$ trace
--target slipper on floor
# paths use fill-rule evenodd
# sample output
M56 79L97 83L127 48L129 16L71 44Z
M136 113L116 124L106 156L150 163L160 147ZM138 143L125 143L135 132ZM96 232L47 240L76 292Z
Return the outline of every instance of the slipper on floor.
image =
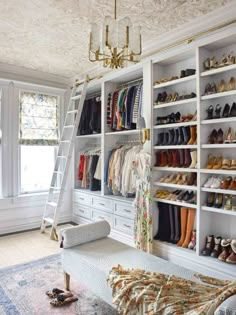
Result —
M56 298L59 294L64 293L64 291L57 288L54 288L50 291L46 291L46 295L50 298Z
M78 300L79 299L71 294L71 296L67 296L64 294L60 294L57 298L53 299L50 303L52 306L59 307L64 305L69 304Z

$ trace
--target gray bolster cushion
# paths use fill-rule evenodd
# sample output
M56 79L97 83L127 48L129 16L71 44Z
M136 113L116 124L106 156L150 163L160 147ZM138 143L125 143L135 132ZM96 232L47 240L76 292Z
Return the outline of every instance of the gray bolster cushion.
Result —
M61 243L60 247L63 248L68 248L86 243L107 237L110 233L111 228L109 224L106 220L102 220L102 221L95 222L87 224L83 224L78 226L72 227L65 229L62 230L60 234Z

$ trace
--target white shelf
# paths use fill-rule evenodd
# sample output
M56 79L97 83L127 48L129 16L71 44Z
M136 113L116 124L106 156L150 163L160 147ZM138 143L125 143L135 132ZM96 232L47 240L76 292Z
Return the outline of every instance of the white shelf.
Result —
M139 130L135 129L136 130L125 130L121 131L107 132L104 134L107 136L124 135L130 135L139 134Z
M166 203L176 205L183 207L192 208L196 209L197 207L197 205L195 204L185 203L187 202L176 201L165 199L157 198L153 198L154 201Z
M175 128L184 126L188 126L197 125L197 121L191 121L189 122L176 123L168 124L157 125L153 126L153 129L157 129L170 128Z
M197 100L196 96L195 98L193 98L182 100L177 101L173 102L165 103L158 105L154 105L153 108L155 109L159 109L168 107L181 105L195 103Z
M232 170L216 169L218 170L212 169L201 169L200 172L203 173L216 174L229 175L233 175L235 176L236 174L236 170Z
M179 84L194 80L196 79L196 74L194 75L188 76L186 77L173 80L168 81L163 83L157 84L153 86L153 89L159 89L161 88L170 86Z
M101 190L97 191L92 191L88 189L84 188L74 188L73 191L76 192L84 193L98 196L101 196Z
M84 139L89 138L101 138L101 134L90 134L88 135L80 135L75 137L78 138L86 138Z
M219 93L215 93L213 94L201 96L201 100L206 100L210 99L219 98L223 97L228 96L236 95L236 90L231 90L233 91L227 91Z
M216 213L225 214L236 216L236 211L228 210L220 209L211 207L203 206L202 205L201 210L206 211L212 212Z
M235 70L236 70L236 64L232 64L234 65L230 65L214 69L205 71L200 74L201 77L209 76L218 74L219 73Z
M218 193L227 194L236 195L236 190L223 189L219 189L211 188L202 187L201 190L201 191L208 192Z
M172 171L177 172L185 172L183 173L192 172L197 172L197 169L195 168L187 168L181 167L183 168L177 167L179 168L175 167L177 168L171 167L153 167L153 171L167 171L174 172Z
M154 182L153 185L161 187L175 188L177 189L188 190L197 191L197 187L196 186L184 185L175 184L169 183L158 182Z
M214 148L212 149L221 148L219 149L228 148L226 149L231 148L236 148L236 143L232 143L234 144L204 144L200 146L203 148Z
M155 151L156 150L161 149L197 149L198 146L196 145L168 145L164 146L154 146Z
M236 117L228 117L230 118L225 118L213 119L209 119L201 120L201 124L211 124L226 123L234 122L236 121Z
M175 244L163 241L156 240L154 239L153 241L154 247L159 247L161 248L166 247L170 248L175 251L179 254L182 255L183 253L192 255L196 256L196 251L192 250L193 249L184 248ZM196 259L196 258L197 257L193 258Z

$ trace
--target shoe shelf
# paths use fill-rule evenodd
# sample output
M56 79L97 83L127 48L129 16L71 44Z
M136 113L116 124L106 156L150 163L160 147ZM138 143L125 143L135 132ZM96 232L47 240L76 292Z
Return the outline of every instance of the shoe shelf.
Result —
M228 210L221 209L212 207L203 206L202 205L201 210L206 211L217 213L224 214L233 215L231 216L236 216L236 211Z
M232 91L227 91L219 93L216 93L208 95L201 96L201 100L206 100L210 99L219 98L223 97L228 96L236 95L236 90L230 90Z
M157 129L170 128L176 128L184 126L188 126L197 125L197 121L190 121L188 122L177 123L167 124L157 125L153 126L153 129Z
M189 208L193 208L196 209L197 207L197 205L196 204L192 204L180 201L175 201L167 199L155 198L153 198L154 201L166 203L176 205L183 207Z
M197 169L195 168L187 168L171 167L153 167L153 171L163 171L178 172L197 172Z
M212 124L227 123L234 122L236 121L236 117L230 117L226 118L213 119L205 120L201 120L201 124Z
M160 149L158 150L167 149L197 149L198 146L196 145L168 145L164 146L154 146L154 149L156 150Z
M209 76L218 74L224 72L235 70L236 70L236 64L232 64L232 65L227 66L215 69L205 71L200 74L201 77Z
M201 191L208 192L219 193L232 195L236 195L236 190L223 189L211 188L202 187L201 190Z
M207 149L211 149L214 148L212 149L216 148L214 149L221 148L219 149L232 148L236 148L236 143L230 143L228 144L205 144L201 145L201 148Z
M191 185L183 185L170 183L158 182L154 182L153 185L155 186L164 187L173 188L185 190L189 190L196 191L198 190L197 186Z
M101 138L101 134L90 134L88 135L80 135L75 137L77 138L81 138L85 139L90 138Z
M169 242L157 240L154 239L153 242L154 247L160 248L167 247L176 252L176 254L179 253L180 255L185 253L189 254L193 254L191 255L196 256L196 251L193 250L188 248L184 248L175 244Z
M107 136L124 135L132 135L139 134L140 131L138 129L134 129L132 130L125 130L121 131L107 132L104 134Z
M216 258L209 256L205 256L201 255L199 256L198 257L198 261L201 265L201 263L207 264L208 267L212 268L212 270L214 270L218 271L222 273L222 269L223 265L225 267L227 266L228 267L223 269L224 271L224 276L225 280L229 275L229 279L235 279L235 277L231 275L235 275L235 264L231 264L224 262L223 262Z
M235 176L236 174L236 170L232 170L218 169L201 169L200 172L202 173L217 174L227 175L231 175Z
M153 89L159 89L161 88L170 86L179 84L194 80L196 79L196 74L194 75L188 76L186 77L173 80L168 81L163 83L157 84L153 86Z
M155 109L159 109L173 106L177 106L187 104L191 104L196 102L197 100L197 98L191 98L189 99L181 100L173 102L165 103L158 105L154 105L153 108Z

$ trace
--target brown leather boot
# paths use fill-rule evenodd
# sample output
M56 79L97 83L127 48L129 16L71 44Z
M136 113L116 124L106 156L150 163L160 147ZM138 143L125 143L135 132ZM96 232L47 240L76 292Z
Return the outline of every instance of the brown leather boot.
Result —
M191 135L190 139L187 144L189 145L193 145L195 142L197 138L197 126L191 126L190 129L190 135Z
M156 157L156 160L155 165L156 167L160 166L161 162L161 152L159 151L155 153Z
M182 246L183 243L185 239L186 235L187 222L188 214L188 208L184 208L182 207L180 211L181 228L181 237L177 244L177 246Z
M219 256L218 258L220 261L224 261L225 262L230 255L231 254L230 249L231 251L231 239L222 239L221 244L222 248L222 252Z
M188 211L187 227L186 232L185 239L182 245L183 248L188 248L189 242L190 244L191 236L194 224L196 211L195 209L189 208Z
M212 251L214 247L214 235L209 235L208 237L207 235L205 247L202 251L202 255L205 256L210 256Z
M191 185L196 185L197 183L196 184L197 178L197 174L195 173L191 173L191 174L188 179L187 184L188 185L193 186Z
M179 167L180 165L180 163L179 150L174 150L173 153L173 167Z
M184 158L185 163L184 161L184 167L186 167L186 168L190 166L191 164L191 160L190 149L185 149Z
M232 264L236 264L236 239L234 239L231 241L231 245L232 253L227 257L226 262Z
M180 156L179 163L180 161L179 165L180 167L184 167L184 162L185 164L184 157L184 149L179 149L179 158Z
M221 243L222 239L219 235L219 237L215 237L214 240L214 247L212 253L211 252L211 257L218 258L218 257L221 253L222 252Z
M173 150L169 150L168 153L168 167L173 167Z
M161 154L161 160L160 167L164 167L167 166L168 162L168 158L167 153L166 151L162 151Z

